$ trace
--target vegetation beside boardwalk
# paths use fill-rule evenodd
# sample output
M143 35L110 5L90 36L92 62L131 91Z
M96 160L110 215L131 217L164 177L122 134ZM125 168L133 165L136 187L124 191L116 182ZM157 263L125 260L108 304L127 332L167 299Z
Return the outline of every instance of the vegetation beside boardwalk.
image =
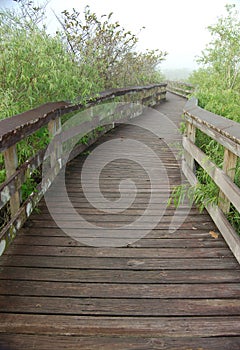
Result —
M85 98L105 89L111 88L160 82L163 78L158 69L160 63L166 57L166 52L157 50L137 53L136 46L138 39L136 35L122 27L119 23L112 20L112 14L99 16L87 6L82 14L75 9L71 13L65 10L60 16L56 15L59 21L60 29L54 34L50 35L44 21L46 10L44 6L40 7L36 6L33 1L20 0L18 11L0 11L0 109L0 119L14 115L49 101L66 100L73 100L78 97Z
M0 10L0 120L14 115L51 101L69 100L73 102L77 100L83 103L88 97L93 96L105 89L162 82L163 78L159 70L159 65L165 58L167 52L158 50L151 50L144 52L136 52L136 46L138 40L137 36L123 27L112 19L113 14L99 16L87 6L82 14L75 9L70 12L66 10L60 15L56 14L60 29L54 34L49 35L47 26L44 22L46 15L46 5L38 6L32 0L18 0L18 10ZM21 164L38 150L45 147L49 141L48 132L45 128L18 144L19 162ZM0 157L0 183L6 179L2 154ZM33 187L29 185L30 191Z
M194 94L198 99L199 104L202 108L240 123L240 21L239 13L234 5L226 5L226 15L218 19L216 24L208 27L212 37L211 41L198 59L198 63L202 66L191 75L189 81L197 87ZM200 208L203 208L203 203L217 204L219 199L219 190L211 178L201 167L197 167L196 174L200 184L195 187L188 189L181 187L177 187L173 195L175 203L178 203L187 195L198 204ZM224 147L197 129L196 143L204 152L218 167L222 168L224 155ZM230 211L227 217L240 235L240 214L232 205ZM234 182L240 187L240 161L238 160Z

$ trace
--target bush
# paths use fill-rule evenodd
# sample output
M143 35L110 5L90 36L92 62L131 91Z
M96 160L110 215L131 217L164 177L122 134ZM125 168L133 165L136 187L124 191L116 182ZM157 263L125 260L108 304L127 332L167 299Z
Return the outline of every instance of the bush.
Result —
M203 65L198 71L194 72L190 78L190 82L197 86L195 94L199 101L200 106L214 113L236 121L240 123L240 67L239 63L240 57L240 26L239 15L234 5L226 5L227 15L219 19L215 25L208 27L212 36L212 40L197 61ZM223 147L203 133L198 132L196 139L197 144L209 157L218 167L222 168L223 156ZM211 201L217 203L218 188L202 168L199 168L197 175L201 185L196 190L195 196L200 195L202 201ZM240 215L232 205L228 216L230 221L240 234ZM235 183L240 186L239 178L240 168L239 160L236 169Z

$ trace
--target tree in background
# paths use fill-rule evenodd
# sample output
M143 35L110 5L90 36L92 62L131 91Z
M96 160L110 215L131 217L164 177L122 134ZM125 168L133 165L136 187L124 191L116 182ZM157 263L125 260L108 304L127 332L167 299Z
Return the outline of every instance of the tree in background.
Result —
M190 77L190 81L198 86L197 95L201 106L213 112L240 122L239 109L240 111L240 20L239 14L234 5L226 5L227 15L218 19L216 24L208 27L212 37L212 40L197 61L203 66Z
M72 14L65 10L59 20L62 28L54 35L49 35L45 23L47 2L40 6L35 5L33 0L15 0L19 6L17 11L9 10L0 10L0 119L16 114L49 101L64 100L73 100L80 96L81 101L107 88L160 82L162 77L158 70L158 66L167 54L161 51L148 51L144 53L135 53L135 46L137 42L137 36L121 27L119 23L112 21L112 13L98 17L87 5L82 15L74 8Z
M167 53L159 50L149 50L143 53L136 52L136 44L138 40L137 36L130 31L126 31L118 22L112 22L112 13L98 17L96 13L92 12L88 5L84 11L83 16L74 8L72 14L65 10L62 14L62 18L57 17L63 29L63 38L67 43L70 51L73 52L79 63L90 65L96 68L104 82L106 88L121 86L158 82L162 80L163 78L158 69L159 65L165 57Z
M42 20L44 15L43 8L35 7L31 1L21 2L21 11L17 12L9 11L0 11L0 107L0 119L16 114L49 101L64 100L72 100L81 94L82 99L92 93L97 93L103 86L98 78L97 72L91 67L84 66L84 74L80 66L76 64L74 56L68 52L65 44L63 43L59 34L52 36L47 33L45 27L40 28L39 24Z

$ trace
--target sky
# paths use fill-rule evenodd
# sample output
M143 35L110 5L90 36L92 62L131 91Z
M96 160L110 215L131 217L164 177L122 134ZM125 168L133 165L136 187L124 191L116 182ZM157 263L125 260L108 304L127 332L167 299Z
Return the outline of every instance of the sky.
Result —
M146 49L158 49L169 52L167 58L160 68L165 69L176 69L187 68L191 69L198 68L194 58L199 55L211 38L206 26L214 24L220 16L225 13L225 5L228 3L235 3L240 11L240 0L148 0L146 1L134 0L50 0L47 8L48 10L48 16L47 23L50 31L54 31L57 25L52 10L59 14L65 9L71 10L73 7L82 11L86 5L90 5L90 8L99 15L106 14L114 12L113 20L118 20L125 29L130 30L137 34L139 38L138 49L142 51ZM12 0L0 0L0 7L8 6L14 6L15 2ZM35 2L41 4L45 0L38 0ZM140 31L143 26L146 28Z

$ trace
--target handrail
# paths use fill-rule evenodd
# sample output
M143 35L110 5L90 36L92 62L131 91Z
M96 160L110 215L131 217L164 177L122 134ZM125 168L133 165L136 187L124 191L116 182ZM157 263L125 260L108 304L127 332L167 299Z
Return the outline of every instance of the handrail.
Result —
M127 120L138 115L142 114L144 106L153 106L166 98L166 83L137 87L131 87L108 90L101 93L96 97L90 98L84 103L73 103L61 101L48 103L41 106L15 116L0 121L0 152L3 153L6 172L6 180L0 186L0 210L4 210L8 208L11 215L0 233L0 256L5 250L15 237L18 231L23 225L35 207L49 187L60 170L69 160L64 153L60 144L62 141L57 138L57 134L61 131L61 117L69 113L89 108L95 106L104 102L115 101L122 97L123 102L130 103L135 102L136 106L129 111L123 106L121 112L117 106L115 111L116 117L112 117L111 123L101 128L101 130L96 129L99 125L99 115L93 115L90 121L84 121L81 125L88 125L93 132L88 137L87 144L77 144L71 153L71 159L81 153L101 136L113 127L115 122L120 121ZM28 160L23 164L19 165L17 146L18 142L39 130L39 129L47 125L50 137L54 139L54 146L48 155L51 171L38 185L34 192L23 203L21 199L21 187L31 175L35 169L39 169L43 163L44 157L46 157L45 150L39 151L35 156Z
M92 106L105 101L128 94L151 90L156 87L166 86L166 84L156 84L140 87L134 87L113 89L104 91L99 94L99 96L93 98L89 98L85 103L74 104L64 101L53 102L47 103L38 107L6 119L0 121L0 152L1 152L15 144L24 138L25 138L39 129L50 121L55 119L59 116L75 111Z
M183 171L188 180L192 185L196 185L198 181L194 173L194 162L196 161L208 174L219 188L219 198L218 205L215 206L207 204L205 206L216 225L238 261L240 263L240 238L228 221L225 214L228 214L232 203L239 213L240 211L240 188L234 182L235 173L238 157L240 157L240 123L231 120L204 110L198 106L198 102L196 98L192 98L185 104L184 113L186 124L186 133L183 140L184 155L182 165ZM209 160L206 154L195 145L196 128L200 130L223 146L225 150L222 169L218 168L213 162Z
M187 98L194 93L195 87L195 86L189 83L178 81L167 81L167 91L180 96L182 97L186 97Z

